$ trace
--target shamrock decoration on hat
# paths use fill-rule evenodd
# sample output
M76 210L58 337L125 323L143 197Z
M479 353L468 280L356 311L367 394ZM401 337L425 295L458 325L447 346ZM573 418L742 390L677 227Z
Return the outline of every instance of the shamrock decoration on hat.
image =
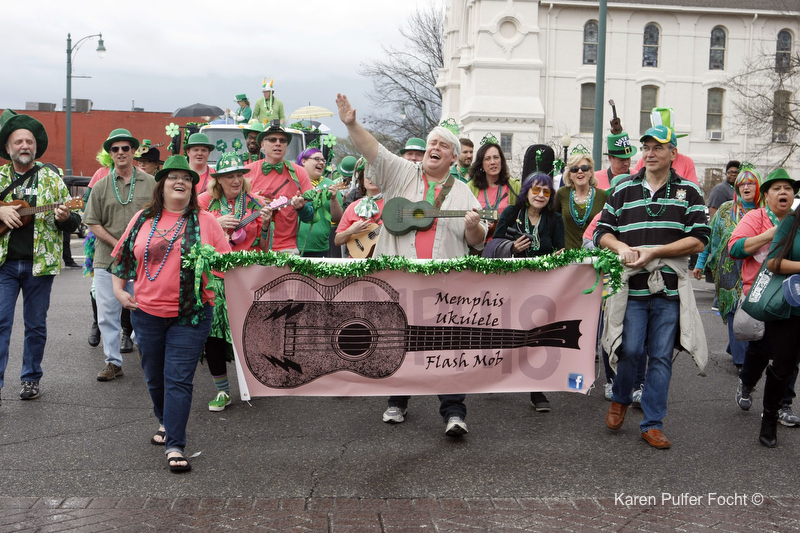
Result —
M495 144L499 144L499 142L497 138L490 132L489 132L481 139L480 144L482 146L488 143Z
M460 128L456 122L453 118L450 118L445 121L442 121L439 125L449 130L457 136L461 134Z

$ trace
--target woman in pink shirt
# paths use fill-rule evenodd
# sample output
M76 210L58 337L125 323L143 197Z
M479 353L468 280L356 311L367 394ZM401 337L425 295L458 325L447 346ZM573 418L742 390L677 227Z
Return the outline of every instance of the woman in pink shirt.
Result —
M132 310L131 320L138 338L142 366L160 429L151 442L158 445L165 444L168 465L171 472L186 472L192 468L183 454L186 443L186 429L192 398L192 382L197 364L212 323L214 292L206 288L208 281L206 274L199 282L201 293L195 293L195 266L183 266L182 261L194 246L210 245L222 253L231 251L227 236L212 214L199 209L195 187L200 178L183 156L171 156L155 177L157 183L151 203L134 216L112 253L115 260L111 267L114 278L114 292L124 308ZM134 295L124 291L127 279L134 279Z

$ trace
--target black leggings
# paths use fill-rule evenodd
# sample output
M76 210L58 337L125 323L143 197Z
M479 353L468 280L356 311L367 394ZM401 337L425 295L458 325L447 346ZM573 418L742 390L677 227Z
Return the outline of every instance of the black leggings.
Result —
M226 356L228 348L228 343L223 339L209 336L205 344L205 359L208 365L209 372L213 376L219 376L227 374L227 363Z

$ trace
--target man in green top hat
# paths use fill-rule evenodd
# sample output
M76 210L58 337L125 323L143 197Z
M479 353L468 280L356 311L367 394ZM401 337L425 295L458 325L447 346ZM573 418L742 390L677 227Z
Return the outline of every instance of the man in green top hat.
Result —
M200 180L195 185L198 196L207 189L208 182L210 175L214 170L207 162L211 152L215 147L210 141L207 135L202 133L195 133L190 136L187 143L183 147L190 166L191 170L198 174Z
M426 149L426 142L420 138L412 138L414 137L408 139L404 148L399 150L400 155L405 159L414 162L422 162Z
M242 129L245 140L246 141L247 153L243 154L242 156L246 163L249 162L253 162L261 159L261 149L260 144L258 141L258 136L263 130L263 125L255 121L251 121L247 126Z
M609 189L615 176L628 174L630 170L631 159L637 152L637 148L631 144L629 136L627 132L623 131L618 134L612 134L607 137L607 145L608 151L602 155L609 156L609 164L610 168L594 173L598 183L598 188L603 189Z
M97 310L97 322L103 343L105 362L103 369L97 375L97 381L111 381L123 375L121 354L134 351L130 332L123 329L121 322L122 305L113 293L113 276L107 271L112 262L111 252L126 229L133 216L151 200L155 184L154 176L133 166L134 153L140 142L126 129L120 128L112 131L102 147L113 157L114 166L108 175L93 185L84 215L84 221L96 237L93 260L95 295ZM133 280L128 280L124 289L133 295ZM151 149L145 155L156 149Z
M255 105L252 118L265 125L275 120L279 120L281 124L285 123L285 113L282 101L274 97L274 84L273 79L265 77L262 83L262 89L263 97L258 99Z
M80 216L63 205L33 215L33 223L24 225L19 213L20 205L0 206L0 222L5 231L0 238L0 309L0 388L4 383L4 376L9 354L9 346L18 294L22 291L25 335L23 345L20 399L31 400L40 397L39 381L43 374L41 366L47 337L46 319L54 276L60 272L64 232L72 233L80 225ZM70 198L69 192L55 167L35 162L46 152L48 137L42 124L32 117L6 109L0 116L0 157L11 162L0 167L0 201L22 200L32 207L50 204L62 204Z
M232 118L235 124L245 124L250 121L252 114L249 101L246 94L236 94L235 99L239 106L239 107L236 111L226 108L226 114Z

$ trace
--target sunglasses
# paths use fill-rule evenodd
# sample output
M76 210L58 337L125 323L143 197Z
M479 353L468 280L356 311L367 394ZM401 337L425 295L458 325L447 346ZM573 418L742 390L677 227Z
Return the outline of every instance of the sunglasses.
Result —
M282 136L280 137L267 137L266 140L271 143L287 144L289 140Z
M539 194L543 194L548 199L551 195L551 191L549 188L545 188L538 186L533 186L530 190L534 196L538 196Z
M124 146L112 146L110 150L113 153L117 153L121 151L125 153L129 152L131 150L131 146L127 145L122 145Z
M570 168L570 172L572 173L576 173L579 171L586 172L592 169L589 165L582 165L580 166L574 166Z

